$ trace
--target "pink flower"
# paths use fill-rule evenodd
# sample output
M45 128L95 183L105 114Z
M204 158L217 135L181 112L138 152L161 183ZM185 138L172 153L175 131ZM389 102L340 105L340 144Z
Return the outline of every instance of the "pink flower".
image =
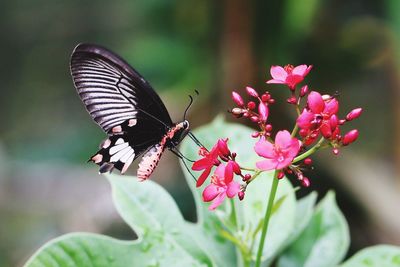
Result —
M208 202L213 201L211 205L209 206L209 210L213 210L222 204L223 200L227 197L232 198L240 192L240 183L233 181L233 166L229 161L227 165L220 164L216 169L211 179L211 184L206 187L203 192L203 201Z
M273 79L272 79L266 82L269 84L285 84L292 90L294 90L296 85L301 82L302 82L305 76L309 73L312 68L312 65L309 66L305 65L300 65L296 67L294 67L291 65L286 65L285 67L277 66L272 66L270 70L270 73Z
M256 153L260 156L266 158L265 160L257 162L256 165L260 170L282 169L290 165L294 158L298 153L300 149L300 142L296 138L292 137L288 131L284 130L278 132L275 138L275 144L266 141L264 136L257 142L254 148Z
M331 138L338 127L338 119L336 114L339 108L339 104L337 100L330 96L322 96L317 92L313 91L308 95L307 104L308 107L303 110L302 114L298 117L297 124L301 130L302 128L301 135L304 136L308 136L308 141L307 139L306 144L312 143L318 136L320 131L325 138Z
M210 153L204 149L200 148L200 154L204 157L199 160L195 161L192 166L192 170L198 171L203 170L204 170L202 174L200 176L197 181L196 186L199 187L202 185L209 175L213 167L221 163L218 159L219 154L218 143L211 149Z

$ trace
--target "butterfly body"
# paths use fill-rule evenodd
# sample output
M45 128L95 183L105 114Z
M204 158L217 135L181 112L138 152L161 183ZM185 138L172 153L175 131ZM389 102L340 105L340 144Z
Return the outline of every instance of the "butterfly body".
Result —
M88 112L96 123L108 134L108 138L101 143L99 151L89 159L100 166L100 173L111 171L115 168L124 173L135 159L144 154L138 168L138 179L147 179L155 169L161 156L165 149L174 149L189 131L189 123L185 120L178 123L173 123L161 99L146 80L142 76L120 57L105 48L96 45L86 44L80 44L74 50L71 57L71 74L78 93Z

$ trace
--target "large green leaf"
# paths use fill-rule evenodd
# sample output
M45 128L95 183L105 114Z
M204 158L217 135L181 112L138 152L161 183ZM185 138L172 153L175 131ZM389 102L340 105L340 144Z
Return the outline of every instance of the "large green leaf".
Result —
M112 266L118 267L127 266L212 266L216 264L191 237L200 227L188 227L171 196L160 186L151 181L140 182L134 177L108 176L113 189L113 197L116 207L123 218L139 236L137 241L120 241L103 236L81 233L66 235L50 242L42 247L29 261L26 266L30 267L45 266Z
M196 136L205 146L209 148L213 146L219 138L229 138L229 146L232 152L237 152L237 160L243 167L254 167L255 163L258 159L253 149L256 140L251 138L251 134L254 130L240 125L224 122L221 117L217 117L212 123L198 129L194 133ZM276 200L281 199L280 205L274 213L271 220L267 236L267 242L264 248L263 259L270 261L275 257L279 249L289 237L294 227L295 211L296 203L293 188L286 179L282 179L279 184ZM236 199L234 201L237 213L238 226L240 230L245 233L256 229L264 215L267 201L272 181L271 173L264 173L248 186L245 198L241 202ZM205 225L206 231L217 239L221 238L219 232L221 228L218 218L228 218L232 208L229 201L225 201L225 204L217 209L217 211L211 212L208 209L209 203L204 203L201 199L201 193L205 185L201 188L196 188L195 183L191 175L186 172L185 174L189 185L194 195L198 214L199 222ZM197 147L188 137L182 144L182 152L190 158L197 158ZM222 260L230 258L232 249L230 244L217 247L220 256L226 255ZM258 241L262 232L260 230L256 236L256 242L253 251L253 258L255 255ZM250 247L251 240L246 244Z
M309 224L297 239L283 254L278 261L278 267L295 267L299 266L310 267L331 267L335 266L342 260L345 255L349 245L349 233L347 223L336 203L334 193L329 192L317 207Z
M376 246L370 247L362 250L357 253L339 267L400 267L400 247L393 246L387 245L378 245Z

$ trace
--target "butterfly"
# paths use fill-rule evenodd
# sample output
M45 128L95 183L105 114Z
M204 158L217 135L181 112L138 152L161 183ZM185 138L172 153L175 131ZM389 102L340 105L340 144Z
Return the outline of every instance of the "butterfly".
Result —
M115 168L124 174L135 159L142 155L137 172L137 177L142 180L148 179L156 167L164 150L169 149L182 159L183 155L177 149L178 145L187 134L201 147L200 141L190 132L189 123L185 118L187 111L194 99L190 96L191 102L185 111L184 120L174 124L164 104L158 95L147 81L121 57L101 46L83 43L76 46L71 55L70 69L74 85L80 98L94 121L107 133L108 137L100 144L99 149L89 160L100 166L99 173L111 172Z

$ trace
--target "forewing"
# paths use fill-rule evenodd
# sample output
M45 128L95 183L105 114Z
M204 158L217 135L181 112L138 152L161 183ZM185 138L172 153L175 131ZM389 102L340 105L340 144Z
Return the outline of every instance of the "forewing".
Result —
M80 44L74 50L71 57L71 72L74 83L78 93L87 110L97 124L106 132L110 133L114 127L118 126L131 119L144 120L148 120L147 124L152 124L160 131L156 134L162 136L166 129L172 125L171 119L163 103L147 81L121 58L105 48L96 45L84 44Z

